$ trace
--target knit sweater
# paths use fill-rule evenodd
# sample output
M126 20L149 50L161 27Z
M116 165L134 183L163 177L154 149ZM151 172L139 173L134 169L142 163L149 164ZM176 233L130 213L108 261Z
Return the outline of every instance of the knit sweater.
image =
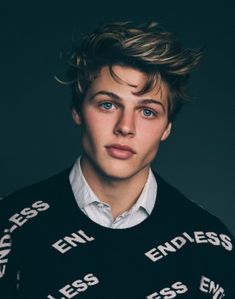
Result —
M113 229L102 226L89 219L77 206L69 181L69 169L55 176L16 192L0 201L0 299L7 299L110 299L138 299L205 298L218 299L223 297L235 299L235 266L234 239L224 225L213 215L189 200L155 173L158 184L158 191L156 203L150 216L138 225L124 229Z

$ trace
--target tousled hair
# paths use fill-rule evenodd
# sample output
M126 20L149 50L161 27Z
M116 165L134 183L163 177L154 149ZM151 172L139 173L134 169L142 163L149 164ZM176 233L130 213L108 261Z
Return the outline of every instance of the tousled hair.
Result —
M173 33L167 32L161 28L159 24L155 22L143 23L138 25L129 21L127 22L115 22L102 25L93 32L84 37L77 48L70 57L70 65L69 74L71 78L73 93L72 106L79 112L86 93L93 80L98 76L100 71L103 66L108 66L111 75L117 80L119 80L114 72L112 66L117 65L131 67L144 72L147 76L146 82L142 89L135 94L139 95L143 94L153 89L159 82L164 81L167 85L169 93L168 100L168 120L172 122L179 111L183 103L189 99L186 88L189 76L192 71L199 63L202 57L202 50L183 48L182 44Z

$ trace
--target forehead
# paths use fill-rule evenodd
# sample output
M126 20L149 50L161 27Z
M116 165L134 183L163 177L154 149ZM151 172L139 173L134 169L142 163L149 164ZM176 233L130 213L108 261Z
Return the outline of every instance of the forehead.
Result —
M139 70L129 67L125 66L113 65L112 69L114 73L114 78L111 74L108 66L102 67L99 73L94 80L91 85L87 93L92 94L97 92L101 90L105 90L110 91L116 93L121 97L140 98L144 98L148 97L155 98L159 99L167 105L168 92L168 88L164 82L158 82L155 87L151 90L141 95L135 95L135 93L140 91L145 86L147 79L147 75Z

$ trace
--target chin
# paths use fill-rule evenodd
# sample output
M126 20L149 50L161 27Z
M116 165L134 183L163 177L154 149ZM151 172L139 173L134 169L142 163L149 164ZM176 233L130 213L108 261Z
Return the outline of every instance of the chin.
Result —
M110 164L106 166L108 167L103 167L100 169L104 175L108 178L113 179L117 179L121 180L124 179L128 179L135 175L135 174L139 172L139 170L138 169L131 167L126 166L128 165L116 165L112 164L112 167Z
M145 166L141 167L135 161L119 160L101 157L94 158L94 156L90 155L88 160L91 168L99 175L108 179L115 179L119 180L128 179L132 177L142 170Z
M134 173L129 173L122 171L116 172L118 171L110 171L108 172L104 172L105 176L110 179L117 180L123 180L128 179L134 175Z

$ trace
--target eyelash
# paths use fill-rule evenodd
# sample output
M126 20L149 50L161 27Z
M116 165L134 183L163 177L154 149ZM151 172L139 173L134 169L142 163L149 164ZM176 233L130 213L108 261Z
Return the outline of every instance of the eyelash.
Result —
M156 111L149 108L144 107L140 107L141 110L142 108L142 111L146 110L151 112L151 116L146 116L146 115L143 117L150 118L154 118L156 117L158 113ZM108 111L113 109L108 109L104 108L105 103L106 104L110 104L114 106L118 106L118 105L108 101L104 101L106 102L99 103L98 106L99 107L104 111Z
M110 104L115 105L112 103L107 101L105 102L99 103L99 105L98 106L107 111L108 110L112 110L110 109L106 109L102 106L106 104Z
M147 108L143 108L143 111L146 110L151 112L151 117L149 117L145 116L145 117L150 118L156 117L157 116L157 112L156 112L151 109Z

